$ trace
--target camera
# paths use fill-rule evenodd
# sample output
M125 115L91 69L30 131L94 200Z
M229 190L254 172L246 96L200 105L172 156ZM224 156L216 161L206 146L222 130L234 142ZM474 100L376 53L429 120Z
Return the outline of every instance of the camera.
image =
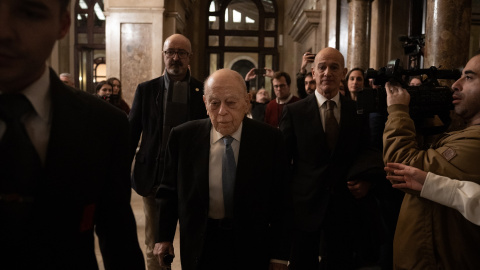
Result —
M425 45L425 35L421 35L417 36L400 36L398 41L402 42L402 46L404 50L405 55L409 55L422 54L422 50Z
M264 69L255 69L255 74L259 75L263 75L266 74L266 70Z
M437 114L445 124L450 122L449 115L450 110L453 109L451 88L444 86L440 86L438 79L449 79L456 80L461 77L461 72L455 69L449 70L440 70L433 66L427 69L413 69L405 70L399 65L400 59L390 61L385 67L378 70L368 69L365 73L365 80L373 79L373 84L380 87L376 89L367 88L357 94L357 113L362 114L374 112L387 113L386 95L385 82L394 82L400 84L402 88L406 89L410 95L409 113L414 121L419 119L433 117ZM421 86L408 86L408 78L412 76L418 76L421 75L427 76Z

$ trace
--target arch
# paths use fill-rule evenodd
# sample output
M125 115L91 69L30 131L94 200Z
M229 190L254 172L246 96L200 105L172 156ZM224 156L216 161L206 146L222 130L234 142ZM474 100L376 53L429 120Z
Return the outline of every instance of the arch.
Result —
M207 42L206 49L210 61L206 61L206 69L211 71L226 67L231 67L241 59L249 59L249 62L254 63L256 68L262 68L266 67L274 70L278 70L278 26L277 5L275 0L211 0L206 11L208 19L206 23ZM259 76L250 84L253 86L265 85L270 88L271 84L265 84L263 76Z

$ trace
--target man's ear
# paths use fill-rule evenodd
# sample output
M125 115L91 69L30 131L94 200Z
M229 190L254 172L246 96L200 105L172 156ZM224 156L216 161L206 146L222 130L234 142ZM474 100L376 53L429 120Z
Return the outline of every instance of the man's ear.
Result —
M203 102L204 102L207 113L208 116L209 114L207 107L207 101L205 95L203 95Z
M343 73L343 77L344 79L347 73L348 73L348 69L346 68L344 68Z
M63 38L68 32L70 28L71 22L70 12L69 10L65 10L62 14L60 20L60 27L57 39L59 40Z

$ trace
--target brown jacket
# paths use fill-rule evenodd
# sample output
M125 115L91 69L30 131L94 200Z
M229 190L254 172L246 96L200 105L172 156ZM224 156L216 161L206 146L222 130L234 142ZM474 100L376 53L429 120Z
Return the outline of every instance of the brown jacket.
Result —
M420 197L412 192L405 195L398 221L394 242L394 269L480 269L480 226L475 225L464 218L458 211ZM414 124L408 113L408 107L404 105L393 105L388 108L389 114L383 137L384 145L384 162L398 162L409 165L444 176L480 183L480 126L476 125L454 132L446 133L437 143L427 150L420 150L415 140L415 131Z

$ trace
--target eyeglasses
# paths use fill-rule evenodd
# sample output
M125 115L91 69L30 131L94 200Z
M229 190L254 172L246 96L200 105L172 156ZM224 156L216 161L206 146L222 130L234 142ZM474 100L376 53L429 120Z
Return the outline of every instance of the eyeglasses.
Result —
M190 53L186 51L182 50L178 51L171 50L167 50L163 52L167 57L172 58L176 55L175 54L180 58L183 59L189 56Z
M288 85L286 84L281 84L277 85L273 85L274 88L284 88Z

